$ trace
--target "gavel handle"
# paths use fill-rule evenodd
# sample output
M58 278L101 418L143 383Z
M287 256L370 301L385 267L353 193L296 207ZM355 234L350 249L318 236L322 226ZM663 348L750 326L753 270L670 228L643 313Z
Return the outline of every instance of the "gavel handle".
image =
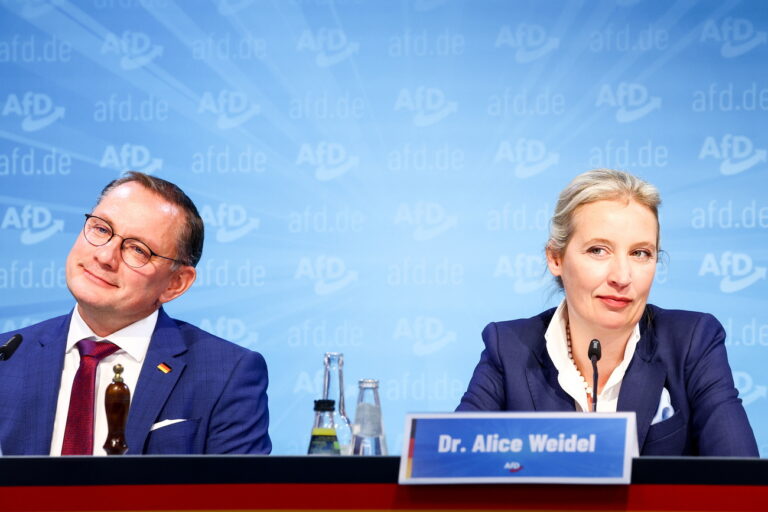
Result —
M125 431L130 403L130 392L128 387L124 382L117 383L113 382L107 388L105 395L105 405L108 427L108 433L104 448L108 455L123 455L128 449L125 438Z

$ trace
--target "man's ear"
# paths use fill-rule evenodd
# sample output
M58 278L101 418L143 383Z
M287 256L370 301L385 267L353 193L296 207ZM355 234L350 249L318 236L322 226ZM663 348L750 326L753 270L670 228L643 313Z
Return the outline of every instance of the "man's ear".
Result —
M562 258L561 254L552 249L549 245L546 250L547 265L551 274L556 277L560 277L562 274Z
M170 279L167 287L157 300L162 304L166 303L180 296L188 290L194 282L196 278L196 270L194 267L187 265L183 265L175 271L173 275Z

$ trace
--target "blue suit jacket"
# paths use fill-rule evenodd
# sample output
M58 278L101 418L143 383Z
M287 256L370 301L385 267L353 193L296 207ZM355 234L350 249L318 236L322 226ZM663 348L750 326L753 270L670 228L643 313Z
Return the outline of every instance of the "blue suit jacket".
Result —
M648 305L640 324L641 338L622 382L617 407L617 411L636 411L640 455L759 456L755 438L735 388L724 345L725 333L719 322L711 315L686 311L668 310ZM457 411L575 411L575 402L560 386L557 379L558 373L547 352L544 334L556 309L551 309L533 318L489 324L483 331L485 348ZM666 420L651 426L664 387L668 388L675 414Z
M270 453L271 445L268 430L267 386L268 380L266 365L262 355L216 337L189 324L172 319L160 308L158 318L131 402L126 429L127 454ZM5 455L49 455L70 317L71 313L19 330L25 339L11 359L0 364L0 445ZM150 431L151 426L166 419L183 421ZM157 369L162 362L172 369L168 374ZM0 334L3 343L13 333Z

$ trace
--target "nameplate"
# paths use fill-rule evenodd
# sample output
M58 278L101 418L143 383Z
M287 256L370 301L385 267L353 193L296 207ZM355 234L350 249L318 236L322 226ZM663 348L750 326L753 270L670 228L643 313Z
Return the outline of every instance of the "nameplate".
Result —
M520 413L472 412L468 413L407 414L399 477L400 484L507 483L563 483L630 484L632 458L638 455L635 412L607 413Z

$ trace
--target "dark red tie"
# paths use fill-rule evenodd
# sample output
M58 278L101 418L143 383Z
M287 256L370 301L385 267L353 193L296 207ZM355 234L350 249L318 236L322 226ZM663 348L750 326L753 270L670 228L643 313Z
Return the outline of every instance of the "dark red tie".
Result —
M77 346L80 354L80 364L74 379L70 398L70 402L62 447L62 455L92 455L93 451L95 394L95 379L96 369L100 360L117 351L119 347L107 341L99 342L86 339L78 342Z

